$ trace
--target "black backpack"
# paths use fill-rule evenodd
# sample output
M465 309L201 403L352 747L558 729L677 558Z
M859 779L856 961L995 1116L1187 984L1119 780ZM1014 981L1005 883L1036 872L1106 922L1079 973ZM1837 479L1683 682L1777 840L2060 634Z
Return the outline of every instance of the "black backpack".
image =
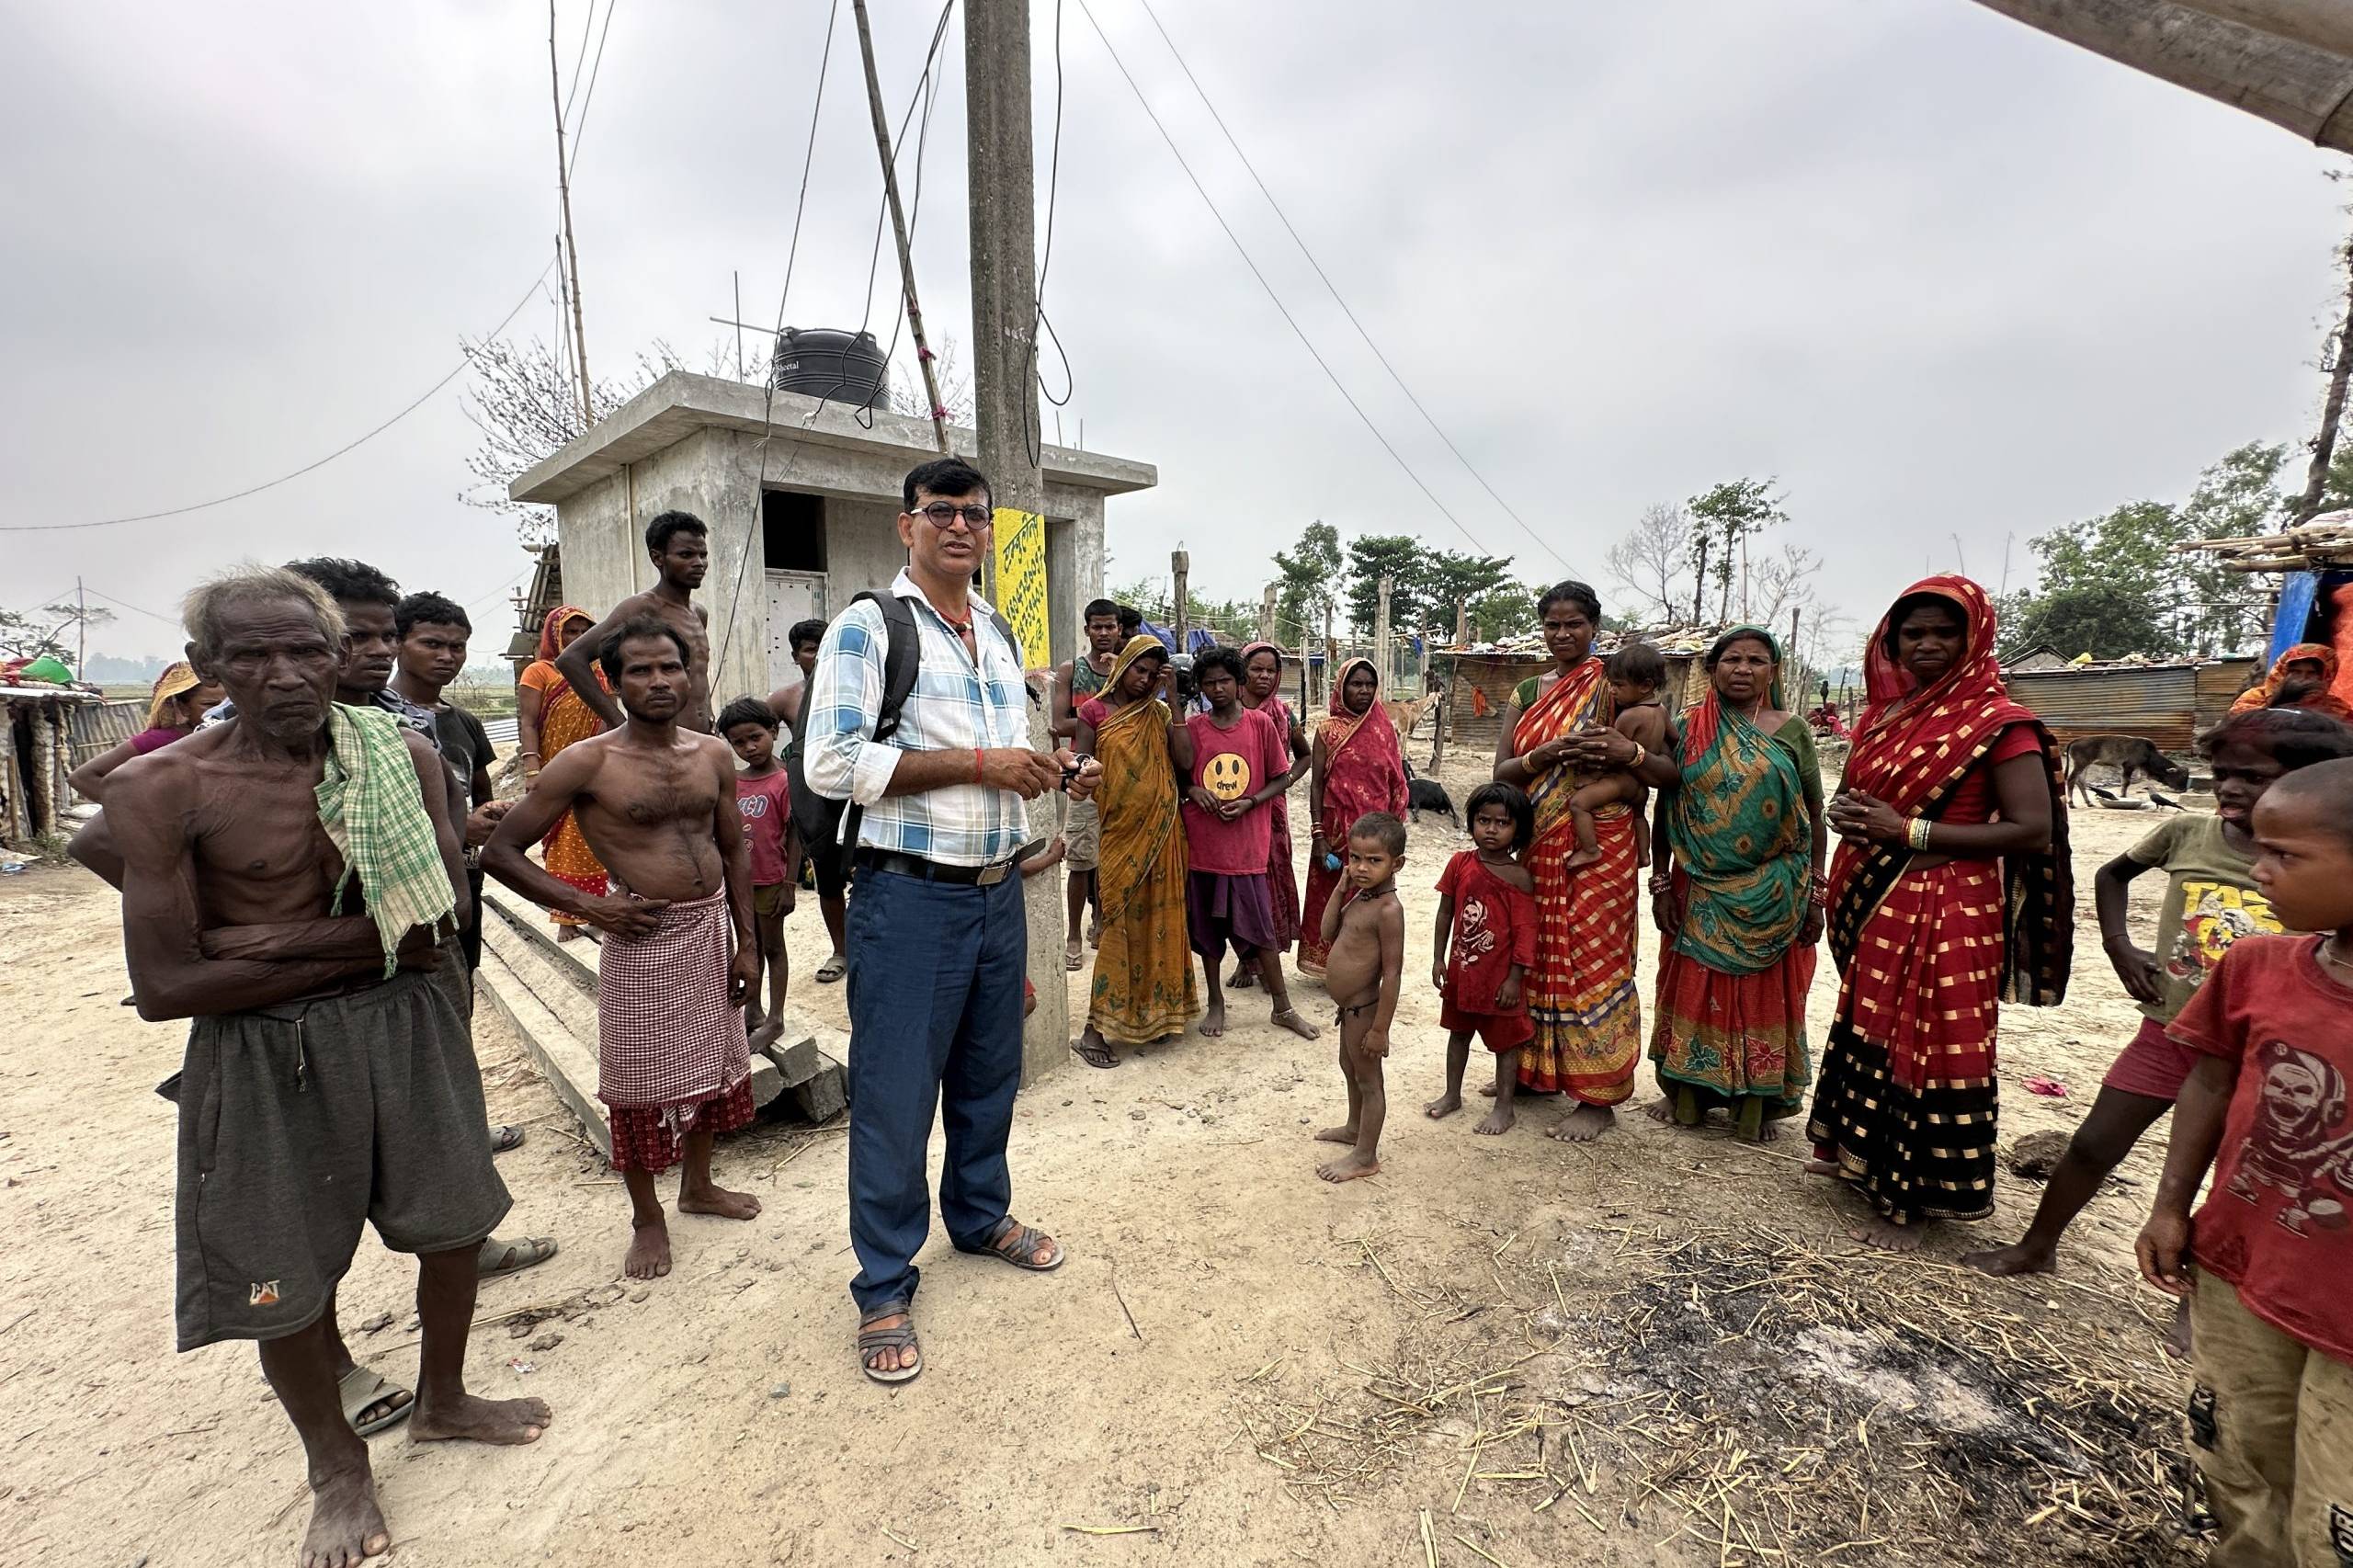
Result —
M903 709L916 683L920 661L920 635L910 604L900 596L866 591L854 596L851 603L872 601L881 608L886 631L884 688L871 739L878 743L889 741L898 730ZM863 807L852 802L845 809L837 847L846 863L856 852ZM1020 642L1002 614L992 608L989 618L1020 664L1022 656Z

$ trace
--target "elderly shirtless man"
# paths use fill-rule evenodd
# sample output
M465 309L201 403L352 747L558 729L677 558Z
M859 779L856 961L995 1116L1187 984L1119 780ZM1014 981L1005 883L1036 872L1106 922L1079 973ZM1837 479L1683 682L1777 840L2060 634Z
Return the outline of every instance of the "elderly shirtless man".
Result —
M623 726L564 748L496 829L482 855L485 871L543 906L586 919L608 934L598 957L599 1097L609 1108L611 1163L621 1173L632 1204L633 1238L623 1266L630 1278L652 1278L671 1271L671 1244L654 1177L684 1156L679 1211L747 1221L761 1210L756 1198L717 1187L710 1172L714 1134L748 1124L755 1113L742 1005L759 967L748 856L736 800L735 756L724 740L679 727L694 686L688 641L665 618L644 614L605 635L597 657L628 717ZM524 854L570 809L591 846L626 892L596 898L551 876Z
M705 580L710 562L708 528L700 517L675 509L654 517L645 532L646 548L659 580L651 590L624 598L595 627L573 640L557 657L556 665L574 691L612 730L623 724L623 710L595 678L594 668L608 640L621 627L649 615L667 623L687 651L688 699L675 721L688 731L710 732L714 711L710 701L708 611L691 602L691 595Z
M440 762L429 744L380 710L334 704L345 632L335 603L311 579L282 570L246 568L200 586L185 607L190 664L227 688L236 717L125 766L108 779L108 815L121 859L126 954L142 1017L194 1019L179 1085L176 1341L183 1351L229 1337L257 1340L264 1373L303 1441L314 1506L301 1555L305 1568L345 1568L390 1547L367 1456L339 1402L331 1303L367 1221L391 1248L418 1255L421 1374L409 1428L412 1438L532 1442L551 1419L541 1400L483 1400L463 1388L462 1360L475 1301L478 1247L510 1205L492 1158L453 931L464 877Z

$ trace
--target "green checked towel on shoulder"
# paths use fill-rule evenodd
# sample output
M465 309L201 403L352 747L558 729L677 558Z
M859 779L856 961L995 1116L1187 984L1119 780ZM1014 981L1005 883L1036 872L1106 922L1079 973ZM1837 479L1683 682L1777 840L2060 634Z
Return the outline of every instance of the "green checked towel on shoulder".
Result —
M343 891L354 872L358 876L369 913L381 933L388 978L397 970L397 946L414 926L456 926L454 892L399 722L384 710L335 703L329 710L330 754L316 794L321 823L346 862L330 913L340 913Z

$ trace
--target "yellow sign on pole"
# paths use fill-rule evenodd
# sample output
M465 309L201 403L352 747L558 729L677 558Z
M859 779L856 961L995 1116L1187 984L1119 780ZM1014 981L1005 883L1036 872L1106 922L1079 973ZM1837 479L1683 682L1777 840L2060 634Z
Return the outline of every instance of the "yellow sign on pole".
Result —
M1011 507L997 507L995 512L995 607L1016 633L1025 668L1040 668L1051 663L1051 626L1047 579L1046 527L1043 516Z

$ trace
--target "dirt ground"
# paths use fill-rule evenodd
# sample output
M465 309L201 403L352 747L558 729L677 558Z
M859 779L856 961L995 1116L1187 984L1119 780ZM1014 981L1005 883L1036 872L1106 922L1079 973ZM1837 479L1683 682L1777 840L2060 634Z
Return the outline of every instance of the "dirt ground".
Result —
M1574 1149L1541 1136L1562 1112L1539 1101L1500 1139L1419 1114L1440 1083L1444 1042L1424 976L1435 876L1463 837L1426 820L1410 849L1408 981L1388 1075L1393 1107L1380 1178L1332 1187L1312 1175L1342 1096L1330 1050L1270 1029L1262 994L1243 994L1233 1033L1142 1052L1108 1074L1072 1062L1022 1096L1012 1146L1017 1211L1067 1244L1069 1267L1038 1278L931 1244L919 1312L929 1369L902 1390L870 1385L854 1364L841 1132L763 1124L722 1144L720 1177L763 1199L756 1221L674 1221L677 1272L643 1289L615 1283L626 1221L620 1185L578 1141L493 1008L479 1009L476 1038L494 1119L530 1125L529 1142L500 1162L517 1203L506 1230L559 1236L560 1257L483 1290L467 1370L477 1390L548 1398L557 1420L536 1446L499 1450L373 1442L395 1561L445 1567L506 1562L1477 1564L2167 1562L2181 1555L2177 1371L2158 1352L2159 1301L2137 1286L2129 1251L2163 1153L2154 1135L2069 1236L2060 1278L1996 1283L1953 1267L1960 1250L2018 1233L2040 1188L2005 1174L1997 1219L1934 1234L1921 1258L1890 1261L1847 1242L1853 1200L1801 1173L1795 1137L1760 1150L1627 1115L1603 1142ZM243 1346L176 1356L170 1344L173 1112L152 1086L177 1065L183 1028L141 1023L127 1007L114 898L78 869L44 867L1 882L0 1181L0 1563L290 1562L305 1515L300 1449ZM2074 821L2081 926L2070 1003L2004 1015L2004 1139L2076 1122L2135 1019L2090 926L2089 877L2154 818L2098 810ZM360 1359L405 1382L416 1372L411 1267L369 1239L342 1290L343 1320ZM811 903L790 923L798 974L822 958L822 933ZM803 1006L841 1026L842 988L798 984ZM1836 984L1825 960L1815 996L1816 1040ZM2020 1087L2037 1073L2068 1085L2057 1101Z

